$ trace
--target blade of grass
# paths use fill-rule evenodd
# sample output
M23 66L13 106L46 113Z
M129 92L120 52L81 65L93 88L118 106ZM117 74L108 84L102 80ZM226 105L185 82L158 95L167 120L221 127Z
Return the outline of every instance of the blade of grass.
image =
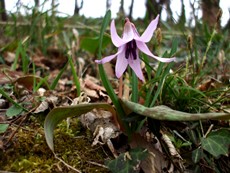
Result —
M1 95L5 97L5 98L16 106L19 107L25 111L28 112L28 110L16 102L6 93L5 92L1 87L0 90L0 94L3 94Z
M34 78L33 83L33 91L36 91L36 86L37 82L36 78ZM33 74L35 77L36 73L36 67L34 63L35 62L32 63L33 69Z
M59 80L66 69L68 65L68 61L65 65L60 71L52 83L50 89L53 90L54 90Z
M114 91L111 84L110 83L105 72L104 68L102 64L99 64L99 73L103 84L109 96L113 103L116 108L117 114L117 118L121 126L128 135L130 134L130 131L127 122L126 124L123 120L125 116L125 113L122 107L121 106L117 96ZM105 15L103 20L100 32L99 40L98 57L100 60L102 57L101 52L102 50L103 36L111 18L111 12L109 9Z
M37 84L34 91L37 91L44 83L48 88L49 86L47 80L48 80L48 76L47 76L43 78L37 83ZM49 87L48 89L50 89Z
M142 54L143 59L141 59L145 62L146 66L146 70L148 78L148 81L152 80L151 79L151 74L153 69L152 68L149 64L149 58L146 56L148 55Z
M21 47L21 41L19 41L18 46L16 50L16 55L14 61L14 62L11 68L12 70L16 70L17 65L20 53L22 48Z
M68 60L71 67L71 69L73 76L74 81L77 91L77 96L80 96L80 93L81 91L79 79L77 75L73 61L71 56L68 55Z
M160 77L160 79L157 91L156 92L154 95L153 99L150 104L149 106L151 107L154 106L155 103L157 99L163 88L163 85L165 81L165 79L169 73L170 70L173 64L174 63L169 63L165 69L164 71L162 70L163 68L164 63L160 63L158 67L158 69L156 73L156 77L161 76L159 75L163 72L161 79ZM175 39L173 41L171 50L168 56L169 57L171 57L176 53L178 45L178 41L179 40ZM163 57L167 57L167 53L168 52L164 53ZM153 94L151 93L150 93L151 95Z
M152 101L151 102L150 107L153 107L157 99L163 88L163 85L165 81L165 79L168 74L170 69L171 69L172 65L172 63L168 64L168 65L165 70L161 78L156 92L154 96Z
M26 54L25 45L24 47L21 43L21 52L20 52L22 60L22 69L24 74L26 74L28 71L29 60Z
M156 85L156 82L158 81L154 80L153 79L154 83L150 88L147 93L146 99L145 102L145 104L143 105L150 106L151 104L150 105L151 99L152 98L154 89ZM161 74L163 69L164 63L160 62L157 69L154 79L156 79L160 80L160 74Z

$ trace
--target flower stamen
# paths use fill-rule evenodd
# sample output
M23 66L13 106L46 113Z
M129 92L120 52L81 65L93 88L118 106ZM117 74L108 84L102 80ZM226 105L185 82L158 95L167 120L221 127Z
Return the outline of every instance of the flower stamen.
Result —
M137 59L137 55L136 52L137 46L135 40L133 40L131 41L126 44L125 57L127 60L132 54L133 59L136 60Z

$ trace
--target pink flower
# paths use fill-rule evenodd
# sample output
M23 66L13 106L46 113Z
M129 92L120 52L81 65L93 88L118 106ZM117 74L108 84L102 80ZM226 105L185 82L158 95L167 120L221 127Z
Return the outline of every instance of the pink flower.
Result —
M130 66L140 80L144 81L144 77L141 68L139 54L139 50L146 54L147 55L156 59L162 62L168 62L175 61L176 58L163 58L153 55L148 48L145 42L149 42L157 26L159 18L159 14L149 25L142 35L140 36L136 29L136 28L134 24L130 22L128 18L125 19L124 31L123 32L122 38L119 37L117 33L114 20L112 20L110 28L111 36L112 41L115 46L118 47L118 51L116 54L108 56L100 60L96 60L96 63L103 64L110 61L114 58L117 57L116 68L115 66L115 71L117 78L120 78L126 69L128 65Z

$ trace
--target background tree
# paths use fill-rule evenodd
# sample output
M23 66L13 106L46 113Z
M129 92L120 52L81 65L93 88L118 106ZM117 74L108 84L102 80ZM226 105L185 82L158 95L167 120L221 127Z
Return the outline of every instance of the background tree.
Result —
M171 3L166 1L171 1L169 0L147 0L146 3L146 14L145 18L149 19L150 20L154 18L159 14L161 16L162 9L163 5L167 2L168 3L170 4ZM170 9L170 6L169 7Z
M229 32L229 37L230 35L230 18L229 18L227 23L224 28L224 30L228 30ZM230 14L230 8L229 10L229 16Z
M3 21L7 21L7 15L5 5L5 0L0 0L0 8L1 20Z
M220 21L221 20L217 21L217 15L220 9L219 2L221 0L202 0L201 6L202 8L202 15L203 13L202 18L203 22L208 25L208 26L212 28L217 22L217 27L220 28Z
M75 6L74 11L74 15L79 15L79 11L83 8L83 0L81 0L81 3L79 7L78 2L78 0L75 0Z
M186 16L185 9L184 0L181 0L181 12L178 22L178 26L185 26L186 20Z
M38 7L40 3L40 1L39 0L35 0L35 7Z
M129 14L129 18L132 19L132 15L133 11L134 0L131 1L131 2Z
M111 0L106 0L106 11L108 11L111 7Z
M172 23L173 23L173 13L170 6L171 2L172 1L168 0L162 3L165 3L167 15L167 22Z
M120 1L120 5L119 12L122 17L123 16L125 15L124 6L124 0L122 0Z

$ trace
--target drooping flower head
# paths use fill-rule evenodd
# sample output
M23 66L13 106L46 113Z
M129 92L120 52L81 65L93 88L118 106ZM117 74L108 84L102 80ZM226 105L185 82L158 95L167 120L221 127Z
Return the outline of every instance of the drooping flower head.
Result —
M141 68L140 60L139 55L139 50L146 54L147 55L156 59L162 62L170 62L175 60L175 58L163 58L153 55L146 45L146 43L150 41L157 26L159 18L159 14L154 20L153 19L141 36L140 36L136 29L135 25L134 24L130 22L128 18L125 19L125 22L124 29L122 37L119 37L117 33L114 20L113 19L110 26L111 38L113 43L118 49L117 53L106 57L100 60L96 60L97 63L102 64L103 64L110 61L114 58L117 57L117 63L116 61L115 71L117 78L120 78L126 69L128 65L130 66L140 80L144 81L144 77Z

